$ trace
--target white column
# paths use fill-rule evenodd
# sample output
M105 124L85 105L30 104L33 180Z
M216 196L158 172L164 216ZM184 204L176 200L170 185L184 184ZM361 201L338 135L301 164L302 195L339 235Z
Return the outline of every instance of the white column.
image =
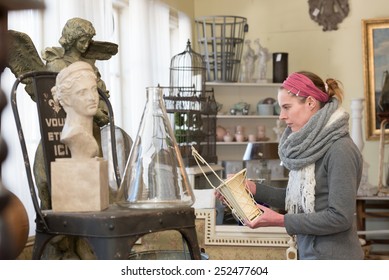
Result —
M357 146L360 151L362 152L364 145L362 128L363 106L364 99L362 98L358 98L356 99L352 99L351 104L351 114L352 122L351 137Z
M364 99L362 98L351 99L351 116L352 122L351 133L351 137L357 146L360 151L362 152L364 145L362 126L363 109L363 105ZM368 181L368 174L369 164L363 159L363 169L361 181L358 190L358 196L369 196L376 195L377 191L377 187L371 185Z

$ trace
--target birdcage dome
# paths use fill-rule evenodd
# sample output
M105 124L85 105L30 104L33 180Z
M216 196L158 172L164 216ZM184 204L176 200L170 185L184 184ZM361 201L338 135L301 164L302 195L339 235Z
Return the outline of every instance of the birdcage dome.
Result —
M170 87L182 87L193 88L189 91L196 91L197 95L201 94L205 89L205 83L206 67L204 63L203 59L201 55L192 50L190 40L188 40L186 50L172 57L170 67Z

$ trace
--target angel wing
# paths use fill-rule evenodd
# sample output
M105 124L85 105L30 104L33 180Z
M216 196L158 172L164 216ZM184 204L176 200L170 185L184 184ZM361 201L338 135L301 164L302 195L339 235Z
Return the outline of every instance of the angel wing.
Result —
M87 50L84 54L83 56L87 59L100 60L107 60L109 59L113 56L117 54L118 50L118 45L110 42L96 41L93 40L90 44Z
M9 41L8 50L8 57L7 66L15 76L16 78L23 74L28 72L45 70L45 65L39 55L34 44L29 36L25 33L13 30L8 30ZM34 95L31 86L31 80L26 79L22 82L26 84L25 90L33 99Z

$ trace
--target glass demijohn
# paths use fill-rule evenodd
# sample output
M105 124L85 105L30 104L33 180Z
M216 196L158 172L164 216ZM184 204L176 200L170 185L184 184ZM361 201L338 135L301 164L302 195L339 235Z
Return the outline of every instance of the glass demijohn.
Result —
M147 89L147 99L141 120L140 126L128 160L126 166L122 182L118 194L117 204L124 207L135 208L166 208L187 206L191 206L194 202L194 195L186 173L186 170L168 117L165 108L163 101L162 89L158 87L151 87Z

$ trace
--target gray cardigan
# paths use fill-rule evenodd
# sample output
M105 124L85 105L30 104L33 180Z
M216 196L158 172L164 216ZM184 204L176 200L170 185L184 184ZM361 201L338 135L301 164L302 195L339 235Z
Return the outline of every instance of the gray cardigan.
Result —
M315 175L316 179L315 196L315 212L307 214L303 213L285 215L285 227L289 235L296 235L299 255L299 259L363 259L363 253L356 229L356 196L362 173L363 163L361 154L349 135L336 141L322 158L315 163ZM285 206L285 188L276 188L258 183L255 200L283 210Z

